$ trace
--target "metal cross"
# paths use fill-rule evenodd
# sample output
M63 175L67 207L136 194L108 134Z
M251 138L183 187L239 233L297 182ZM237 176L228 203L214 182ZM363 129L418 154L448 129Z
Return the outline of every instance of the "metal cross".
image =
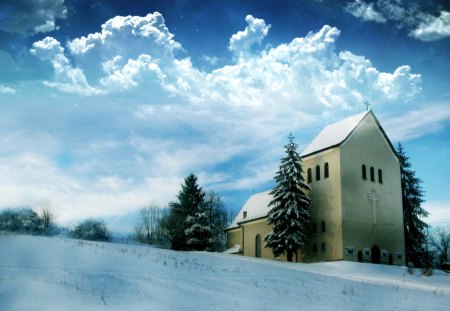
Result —
M373 215L373 219L375 225L376 223L376 211L375 206L376 208L376 202L380 200L380 196L375 193L377 192L373 189L370 191L372 191L371 194L368 194L368 199L371 200L372 200Z
M366 109L368 112L369 108L370 104L369 104L368 100L365 100L364 105L366 105Z

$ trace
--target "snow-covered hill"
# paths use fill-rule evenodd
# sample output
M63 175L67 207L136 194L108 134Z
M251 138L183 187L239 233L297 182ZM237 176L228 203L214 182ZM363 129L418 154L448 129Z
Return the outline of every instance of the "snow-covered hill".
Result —
M229 310L436 310L448 310L450 306L450 276L437 270L432 277L409 275L404 267L341 262L310 264L293 264L220 254L177 252L148 247L90 242L56 238L7 235L0 235L0 310Z

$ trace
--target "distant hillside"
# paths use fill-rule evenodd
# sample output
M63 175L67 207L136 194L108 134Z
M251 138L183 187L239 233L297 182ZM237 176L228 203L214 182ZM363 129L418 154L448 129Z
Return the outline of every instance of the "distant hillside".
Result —
M2 234L0 238L0 310L337 310L448 310L450 298L450 276L437 270L432 277L409 275L404 267L342 262L311 264L286 263L221 254L177 252L143 246L102 243L56 238L8 235Z

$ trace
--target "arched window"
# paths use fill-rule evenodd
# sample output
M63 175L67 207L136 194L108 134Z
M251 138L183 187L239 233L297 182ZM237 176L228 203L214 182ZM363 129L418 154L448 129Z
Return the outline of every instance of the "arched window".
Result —
M363 163L362 168L362 177L365 181L367 179L366 168L366 167Z
M374 168L372 167L370 167L370 179L373 183L375 181L374 170Z
M310 183L312 182L312 169L310 168L308 168L307 173L307 182Z
M329 176L329 165L327 161L324 165L324 178L328 178Z
M320 180L320 167L318 164L316 167L316 179L317 181Z
M378 179L379 183L383 183L382 178L382 173L381 169L378 169Z
M325 221L321 221L321 233L325 233L325 228L326 230L325 225Z
M312 232L313 234L317 234L317 224L315 221L312 225Z
M321 245L321 251L324 252L326 251L326 246L324 242L322 242Z
M255 257L260 258L261 256L261 235L259 234L257 234L255 238Z
M317 244L313 244L313 253L316 253L317 251Z

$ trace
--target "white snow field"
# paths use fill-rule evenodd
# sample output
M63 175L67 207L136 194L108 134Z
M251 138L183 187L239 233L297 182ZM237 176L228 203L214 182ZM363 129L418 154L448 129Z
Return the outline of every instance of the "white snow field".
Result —
M422 277L418 270L415 275L408 274L405 267L401 267L345 262L337 262L310 264L288 263L229 255L198 252L178 252L143 246L100 243L66 239L0 234L0 310L224 310L450 310L450 276L440 271L435 271L432 277Z

